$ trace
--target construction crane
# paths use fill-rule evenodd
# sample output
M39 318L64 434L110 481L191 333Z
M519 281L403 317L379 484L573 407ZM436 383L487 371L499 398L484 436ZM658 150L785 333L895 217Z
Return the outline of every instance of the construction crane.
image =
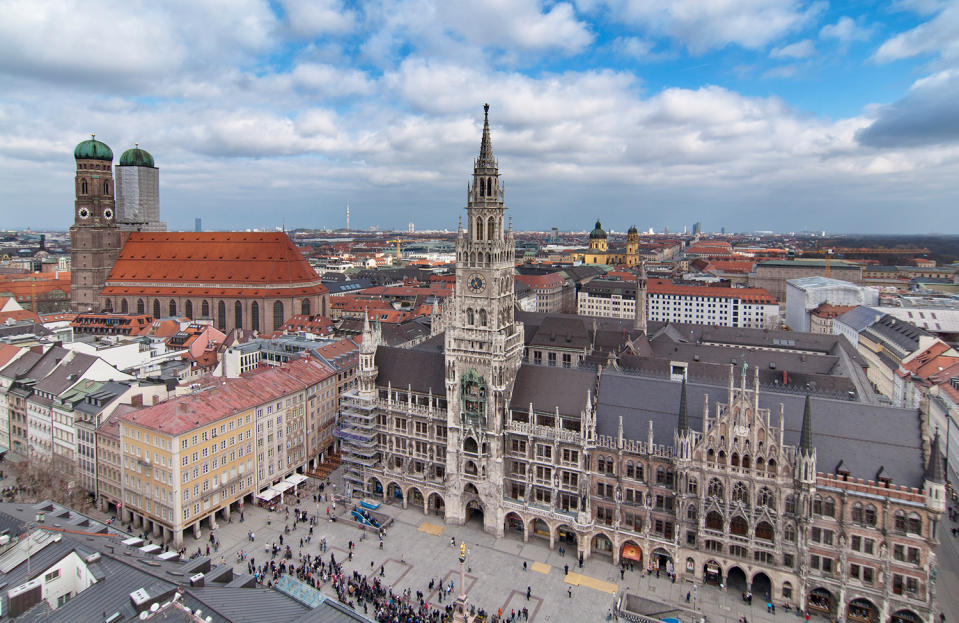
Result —
M931 253L928 248L858 248L836 247L834 248L822 248L805 250L801 251L802 256L809 255L818 256L835 254L840 255L923 255Z
M396 243L396 259L400 261L401 255L401 246L400 246L402 241L399 239L394 239L386 241L390 244Z

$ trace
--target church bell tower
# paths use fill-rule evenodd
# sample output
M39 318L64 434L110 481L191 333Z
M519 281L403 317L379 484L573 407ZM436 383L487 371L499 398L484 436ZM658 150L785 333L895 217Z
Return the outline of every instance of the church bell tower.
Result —
M116 222L112 166L113 154L110 147L92 137L78 144L74 152L76 164L74 225L70 229L71 253L71 309L76 312L99 312L106 306L100 295L121 248L120 233Z
M474 162L473 180L467 189L466 228L460 224L456 244L456 284L451 321L445 332L446 383L448 403L448 434L447 471L449 475L447 520L465 522L473 513L482 513L487 531L495 532L504 519L495 515L502 499L503 473L503 426L513 383L523 357L523 326L514 319L514 240L511 226L505 226L504 186L499 181L498 164L492 153L487 103L484 107L484 124L479 156Z

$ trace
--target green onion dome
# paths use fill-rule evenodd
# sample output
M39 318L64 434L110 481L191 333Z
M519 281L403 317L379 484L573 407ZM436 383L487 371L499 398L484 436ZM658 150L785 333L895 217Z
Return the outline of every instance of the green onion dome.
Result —
M74 154L75 159L91 159L108 161L112 162L113 158L113 153L109 146L102 142L95 139L94 135L90 134L92 138L81 142L75 147Z
M152 155L148 152L138 147L138 145L133 148L126 150L120 157L118 164L122 166L134 166L155 167L154 161Z

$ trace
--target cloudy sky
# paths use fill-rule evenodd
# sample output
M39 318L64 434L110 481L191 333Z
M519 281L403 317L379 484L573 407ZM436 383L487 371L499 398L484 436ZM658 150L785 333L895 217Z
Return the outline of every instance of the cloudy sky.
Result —
M93 132L118 154L136 142L153 154L160 169L162 217L175 229L191 228L196 216L210 229L261 227L343 227L348 202L354 227L455 228L480 137L483 102L489 102L493 139L515 228L587 229L597 217L610 228L677 229L700 220L707 231L823 229L836 232L959 232L959 3L934 0L364 0L248 0L80 1L0 0L0 140L1 228L66 228L72 223L74 145Z

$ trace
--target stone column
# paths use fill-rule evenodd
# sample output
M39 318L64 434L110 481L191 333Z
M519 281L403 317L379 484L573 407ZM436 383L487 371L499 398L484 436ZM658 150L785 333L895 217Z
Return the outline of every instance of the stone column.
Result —
M183 546L183 530L181 529L173 532L172 535L172 542L174 547L178 549Z
M202 532L201 525L199 520L194 522L193 526L194 538L198 540L202 539Z

